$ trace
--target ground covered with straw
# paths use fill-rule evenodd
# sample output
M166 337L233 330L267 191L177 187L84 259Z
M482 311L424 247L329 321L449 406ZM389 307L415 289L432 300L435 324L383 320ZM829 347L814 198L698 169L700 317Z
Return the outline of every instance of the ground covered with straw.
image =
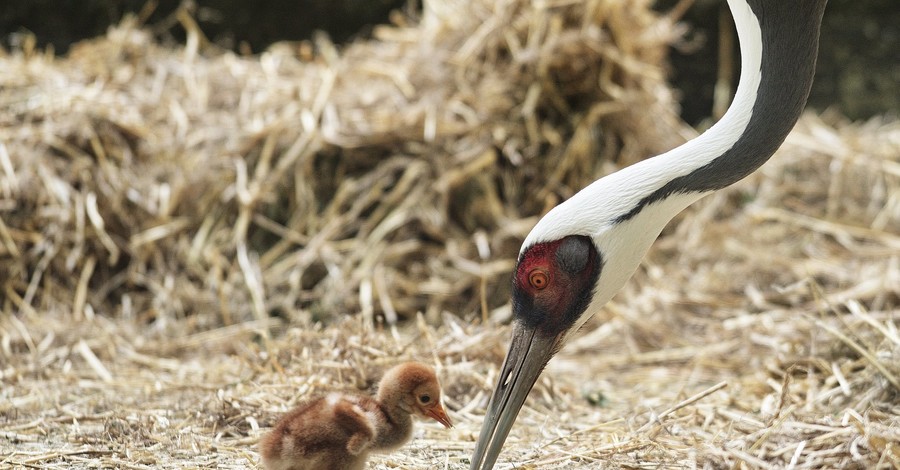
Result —
M694 135L680 120L666 77L666 49L683 32L673 17L650 12L648 1L426 2L424 13L376 29L373 38L339 49L322 36L309 43L277 45L259 56L238 56L208 43L187 14L176 16L189 35L185 44L164 44L133 19L57 58L27 46L0 55L0 468L255 468L257 440L285 411L313 394L333 390L371 390L385 369L402 360L417 359L437 366L455 429L421 422L411 443L396 453L372 457L370 468L466 468L509 335L509 277L520 243L540 215L600 175L672 147ZM692 206L669 225L630 282L547 367L512 430L498 468L900 468L900 122L887 116L852 124L833 112L808 112L772 160L751 177Z

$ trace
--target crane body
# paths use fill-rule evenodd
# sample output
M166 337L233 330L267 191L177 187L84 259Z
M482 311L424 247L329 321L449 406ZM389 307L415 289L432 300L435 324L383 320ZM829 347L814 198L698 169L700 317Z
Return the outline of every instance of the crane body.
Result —
M623 287L666 224L678 213L702 197L742 179L764 164L784 141L805 107L814 75L820 27L826 0L727 0L737 29L741 52L741 74L733 102L723 117L706 132L677 148L600 178L548 212L535 226L522 244L513 278L512 300L514 324L510 345L499 375L469 469L492 469L521 406L548 361L563 346L567 339Z

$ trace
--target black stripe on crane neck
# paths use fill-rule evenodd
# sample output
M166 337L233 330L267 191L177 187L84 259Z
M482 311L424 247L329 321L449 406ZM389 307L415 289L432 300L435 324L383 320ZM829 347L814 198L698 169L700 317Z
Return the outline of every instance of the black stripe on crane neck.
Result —
M750 118L745 129L733 146L709 163L685 175L677 177L642 199L629 211L616 219L616 223L627 221L643 210L648 205L677 193L708 192L724 188L747 176L766 162L782 143L799 118L809 94L815 70L820 25L827 0L746 0L760 23L760 33L762 44L759 87Z

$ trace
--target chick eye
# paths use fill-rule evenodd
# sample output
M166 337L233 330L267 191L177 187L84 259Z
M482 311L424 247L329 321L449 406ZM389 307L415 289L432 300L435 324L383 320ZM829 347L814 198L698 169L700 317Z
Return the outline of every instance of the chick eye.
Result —
M419 401L424 404L427 403L429 403L431 399L430 396L426 395L423 395L419 397Z
M533 270L529 275L529 282L533 288L540 290L548 286L549 281L549 277L544 271L540 270Z

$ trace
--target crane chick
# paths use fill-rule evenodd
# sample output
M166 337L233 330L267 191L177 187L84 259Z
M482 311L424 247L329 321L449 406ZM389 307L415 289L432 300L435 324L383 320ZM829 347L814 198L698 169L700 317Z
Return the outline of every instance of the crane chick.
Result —
M396 450L410 439L412 432L412 415L434 419L449 428L452 424L441 404L441 391L439 382L433 369L420 363L408 362L394 367L386 372L379 384L376 397L334 393L305 402L284 416L270 433L259 442L263 466L268 470L350 470L363 469L370 452Z

